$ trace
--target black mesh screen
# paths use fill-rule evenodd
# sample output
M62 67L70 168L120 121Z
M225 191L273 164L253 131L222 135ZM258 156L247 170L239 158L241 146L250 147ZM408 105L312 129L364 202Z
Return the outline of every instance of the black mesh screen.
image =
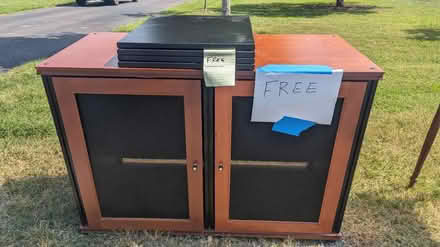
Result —
M122 164L121 158L166 159L186 159L184 113L184 101L183 96L157 96L78 94L77 100L85 136L101 209L103 217L178 218L189 218L188 207L187 177L185 165L176 164Z
M271 130L273 123L250 123L252 107L252 97L233 97L232 136L231 160L263 161L309 162L307 168L270 166L240 165L232 165L231 175L230 202L230 219L255 220L291 221L317 222L319 218L325 185L342 107L343 100L339 99L336 105L332 125L317 125L302 133L299 137L278 133Z

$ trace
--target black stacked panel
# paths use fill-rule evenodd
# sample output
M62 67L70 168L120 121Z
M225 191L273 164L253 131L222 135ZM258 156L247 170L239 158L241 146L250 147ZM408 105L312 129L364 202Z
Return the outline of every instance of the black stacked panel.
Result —
M203 69L203 49L226 49L235 48L236 52L236 69L248 71L254 69L255 57L255 45L250 20L248 16L165 16L161 17L153 17L118 42L118 62L120 67L174 68L181 69Z

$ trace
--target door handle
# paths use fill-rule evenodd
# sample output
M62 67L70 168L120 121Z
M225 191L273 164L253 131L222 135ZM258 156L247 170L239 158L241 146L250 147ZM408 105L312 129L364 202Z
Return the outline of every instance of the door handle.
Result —
M198 168L198 166L197 162L194 162L192 168L193 171L196 172Z
M220 163L218 167L219 172L222 172L224 168L223 163Z

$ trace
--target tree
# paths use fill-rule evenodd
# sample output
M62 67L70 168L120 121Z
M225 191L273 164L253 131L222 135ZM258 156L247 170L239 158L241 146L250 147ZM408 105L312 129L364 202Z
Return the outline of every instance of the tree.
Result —
M344 0L336 0L336 7L344 7Z
M231 3L230 1L232 0L222 0L222 11L224 16L229 16L231 13Z

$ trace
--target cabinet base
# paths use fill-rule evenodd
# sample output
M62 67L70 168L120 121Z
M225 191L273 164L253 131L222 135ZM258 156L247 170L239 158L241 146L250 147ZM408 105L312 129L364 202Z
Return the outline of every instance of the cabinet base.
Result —
M227 237L244 237L255 238L259 237L272 238L278 238L282 239L287 238L291 238L301 240L328 240L333 241L342 239L342 233L273 233L275 234L267 233L220 233L213 230L206 230L202 232L166 232L176 236L188 234L191 235L214 236ZM90 227L81 225L80 228L80 232L84 233L93 232L107 232L111 230L91 228Z

